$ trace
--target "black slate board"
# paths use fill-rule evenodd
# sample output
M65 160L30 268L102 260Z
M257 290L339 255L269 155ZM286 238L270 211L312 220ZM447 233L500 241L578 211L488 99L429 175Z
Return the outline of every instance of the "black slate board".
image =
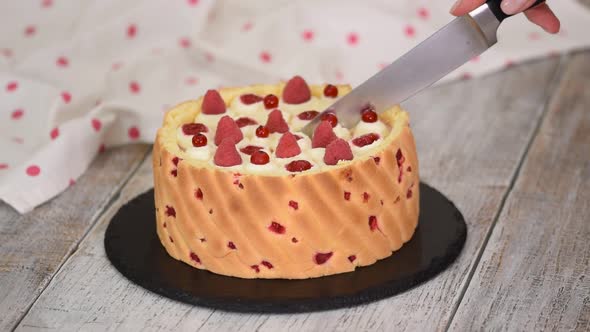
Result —
M106 232L104 242L106 254L116 269L133 282L151 291L169 298L194 305L236 312L290 313L326 310L352 306L379 300L403 292L428 280L447 268L458 256L466 240L467 228L463 217L454 204L439 192L426 184L420 183L420 214L419 225L412 239L391 256L367 267L358 268L353 272L313 279L291 280L242 279L218 275L191 267L170 257L163 248L156 234L153 189L140 195L122 207L113 218Z

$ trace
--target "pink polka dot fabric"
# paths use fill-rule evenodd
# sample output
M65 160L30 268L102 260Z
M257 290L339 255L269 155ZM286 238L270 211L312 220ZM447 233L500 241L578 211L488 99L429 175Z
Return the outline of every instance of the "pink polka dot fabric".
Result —
M152 0L100 1L50 0L0 1L0 194L0 198L23 214L74 184L96 156L110 147L139 142L152 143L166 109L178 102L200 96L207 88L277 81L300 73L310 82L346 82L357 85L400 56L453 18L447 13L453 1L400 0L342 1L333 0L303 1ZM467 79L505 68L535 57L545 57L588 46L590 41L585 30L590 17L588 11L574 0L560 0L551 3L563 23L563 31L555 36L549 36L520 16L508 21L499 33L501 44L448 76L445 80Z

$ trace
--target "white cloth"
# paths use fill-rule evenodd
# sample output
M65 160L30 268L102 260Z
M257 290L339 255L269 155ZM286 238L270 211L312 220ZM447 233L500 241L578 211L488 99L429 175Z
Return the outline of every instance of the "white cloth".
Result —
M381 0L264 1L152 0L38 0L16 1L0 1L0 198L23 214L64 190L80 176L101 149L136 142L152 142L165 110L175 103L200 96L207 88L277 81L300 73L310 82L347 82L358 84L373 74L382 66L400 56L452 18L448 13L452 0L437 1ZM479 75L503 68L508 64L588 46L590 42L587 31L590 13L573 0L561 0L550 3L563 23L563 32L555 36L546 35L540 28L526 22L522 16L510 20L501 28L499 45L450 75L447 79Z

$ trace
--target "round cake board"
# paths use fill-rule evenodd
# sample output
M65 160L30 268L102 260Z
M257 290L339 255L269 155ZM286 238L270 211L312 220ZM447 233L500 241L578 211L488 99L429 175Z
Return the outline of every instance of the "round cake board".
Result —
M153 189L144 193L124 205L112 219L106 231L104 243L107 256L118 271L135 283L151 291L169 298L194 305L234 312L281 313L292 313L327 310L358 305L386 298L410 289L430 279L448 267L458 256L465 243L467 231L463 216L453 203L438 191L425 184L420 183L420 214L419 223L413 238L390 256L370 266L358 268L352 272L318 278L299 280L269 279L243 279L219 275L203 270L196 269L169 256L160 242L156 232Z

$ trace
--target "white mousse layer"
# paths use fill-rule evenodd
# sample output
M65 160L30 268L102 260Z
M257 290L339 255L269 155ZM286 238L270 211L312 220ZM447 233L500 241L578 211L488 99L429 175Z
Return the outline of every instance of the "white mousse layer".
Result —
M286 165L295 160L306 160L312 164L311 170L315 170L328 167L324 162L325 148L318 148L312 149L311 145L312 139L299 131L311 120L300 120L297 115L310 110L321 112L334 103L338 99L322 97L313 97L307 102L300 104L289 104L280 99L277 109L280 109L293 134L301 137L297 142L302 151L299 155L289 158L277 158L275 153L280 137L284 134L278 133L272 133L266 138L257 137L255 132L259 125L266 125L271 110L266 110L262 101L250 104L244 104L239 96L232 100L226 113L218 115L199 114L194 121L205 124L209 129L209 133L203 133L208 139L207 146L197 148L192 146L192 135L184 135L182 128L178 128L177 137L178 145L184 150L189 158L202 161L207 161L214 166L213 158L217 148L214 143L215 131L220 118L225 115L229 115L236 120L243 117L254 119L258 124L245 126L240 129L244 135L244 139L236 145L242 159L242 164L223 169L234 171L259 174L274 173L290 173L285 169ZM349 142L355 159L361 157L383 142L383 138L388 134L390 129L386 124L379 120L373 123L359 122L354 128L348 129L339 124L333 129L336 136ZM264 165L257 165L250 162L251 156L239 151L248 146L258 146L269 155L270 159L269 163ZM379 135L379 139L370 144L360 147L352 143L355 138L372 133Z

